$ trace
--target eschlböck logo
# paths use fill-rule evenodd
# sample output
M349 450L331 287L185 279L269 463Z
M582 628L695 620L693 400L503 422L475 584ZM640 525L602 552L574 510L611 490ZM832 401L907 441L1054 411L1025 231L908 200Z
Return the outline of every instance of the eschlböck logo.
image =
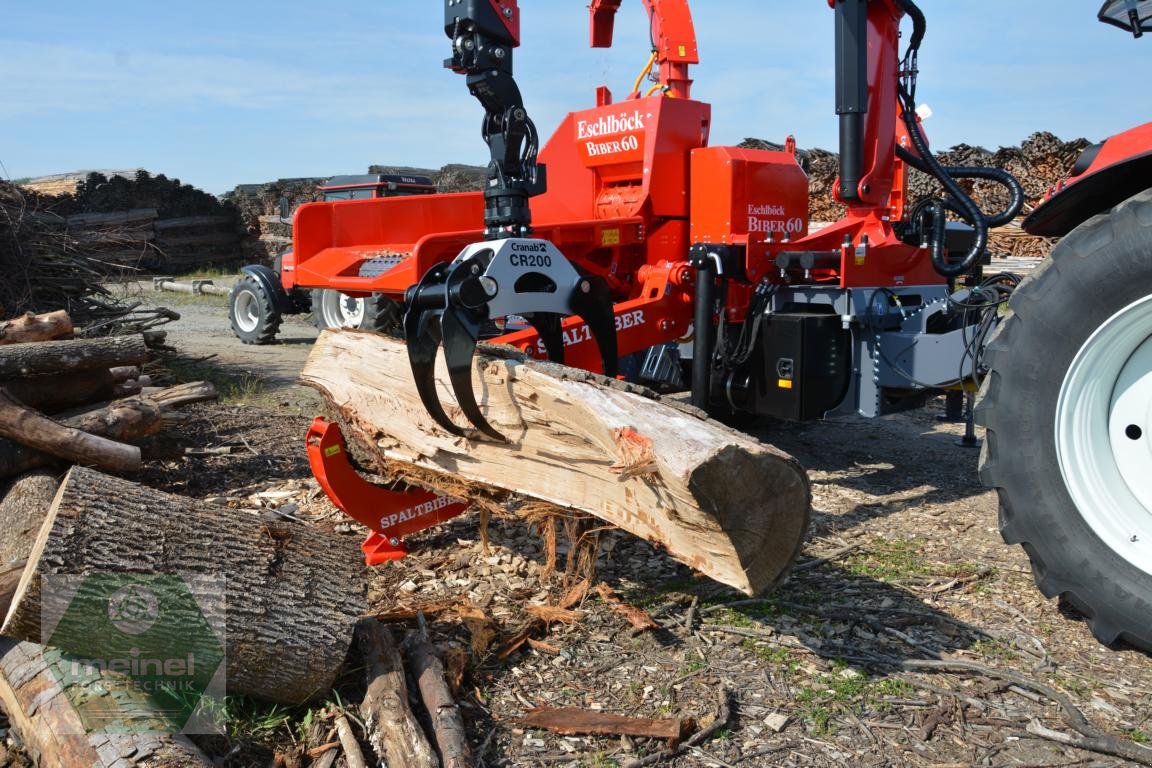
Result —
M594 121L578 120L578 139L585 139L618 134L644 129L644 116L637 109L630 114L610 115L602 116Z

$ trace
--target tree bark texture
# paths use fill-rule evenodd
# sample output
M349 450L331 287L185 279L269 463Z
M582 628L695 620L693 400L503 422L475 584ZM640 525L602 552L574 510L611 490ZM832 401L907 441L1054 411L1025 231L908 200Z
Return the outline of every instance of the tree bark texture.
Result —
M0 346L0 379L8 379L69 371L104 369L121 366L142 364L149 359L149 353L142 335L38 342Z
M0 322L0 345L14 344L37 341L45 341L71 337L74 331L72 322L66 311L60 310L54 312L37 315L30 312L18 318Z
M787 573L802 545L809 517L810 489L805 471L794 458L751 437L638 392L637 388L554 364L528 361L512 352L486 347L474 362L473 385L488 420L508 438L508 442L461 438L444 432L426 412L415 389L404 344L382 335L352 331L326 331L319 337L300 379L323 393L346 420L346 436L377 470L447 493L511 493L593 515L666 548L672 556L708 576L753 595L778 583ZM461 423L441 361L436 380L447 413Z
M109 400L115 397L119 386L108 370L103 369L54 374L45 374L0 382L12 397L32 408L47 413L53 413L91 403Z
M471 750L458 706L447 684L442 663L429 640L418 631L410 631L407 636L404 644L412 676L416 679L420 694L431 721L437 748L443 768L472 768L474 764Z
M65 427L79 430L88 434L118 441L132 441L155 434L163 429L167 420L165 411L152 398L134 397L115 401L95 408L86 409L67 416L58 416L52 420ZM0 477L6 477L37 467L47 466L60 461L57 457L45 452L34 449L13 440L0 439Z
M98 680L86 685L82 694L74 689L67 692L48 668L39 645L0 637L0 701L13 728L34 760L42 767L59 766L67 768L170 768L214 765L186 737L151 733L86 733L82 712L114 711L123 704L106 701L113 696ZM137 705L146 707L148 702L140 701Z
M375 619L366 619L357 628L358 644L366 665L367 689L359 709L365 728L367 739L381 764L385 764L391 768L439 768L439 762L419 723L409 705L403 665L388 627Z
M344 662L357 621L366 609L366 583L362 556L355 538L319 532L301 525L219 507L156 490L78 466L69 471L41 529L2 631L6 635L28 640L40 640L41 600L51 601L57 597L41 587L45 575L163 574L217 577L212 584L189 583L198 604L226 610L228 690L276 702L298 703L326 693ZM78 647L65 649L82 655L94 649Z
M118 472L131 472L139 469L141 465L140 448L113 441L62 425L12 399L0 388L0 437L8 438L28 447L72 462Z

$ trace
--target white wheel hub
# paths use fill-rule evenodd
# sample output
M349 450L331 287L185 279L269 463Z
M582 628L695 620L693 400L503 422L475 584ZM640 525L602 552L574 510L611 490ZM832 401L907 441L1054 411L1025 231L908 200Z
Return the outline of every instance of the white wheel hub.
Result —
M243 288L236 293L233 304L234 321L239 329L246 333L253 332L258 326L260 319L260 299L249 289Z
M325 326L339 328L359 328L364 319L366 310L366 301L361 298L353 298L333 289L324 289L321 300L321 311Z
M1104 543L1135 567L1152 574L1152 335L1152 295L1123 308L1098 328L1079 350L1063 381L1057 405L1055 431L1057 454L1065 485L1084 520Z

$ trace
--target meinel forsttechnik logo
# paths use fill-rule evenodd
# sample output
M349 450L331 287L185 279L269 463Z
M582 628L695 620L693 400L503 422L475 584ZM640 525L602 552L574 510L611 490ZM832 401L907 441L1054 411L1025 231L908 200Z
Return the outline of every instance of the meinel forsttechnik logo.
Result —
M83 575L45 576L42 581L42 640L46 664L76 711L85 733L102 732L219 733L218 719L225 690L224 586L220 577L102 573Z

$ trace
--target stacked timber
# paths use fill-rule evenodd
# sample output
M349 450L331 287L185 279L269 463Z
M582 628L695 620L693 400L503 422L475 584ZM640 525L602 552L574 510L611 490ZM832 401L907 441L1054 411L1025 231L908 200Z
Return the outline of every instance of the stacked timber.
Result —
M936 158L945 166L985 166L1001 168L1013 174L1023 185L1025 192L1025 214L1040 204L1049 188L1067 177L1080 153L1091 143L1086 139L1062 140L1048 132L1036 132L1018 146L1002 147L995 151L963 144L936 153ZM809 196L810 222L834 222L844 215L845 207L834 200L831 193L839 172L838 154L820 149L808 150ZM1047 256L1054 244L1054 239L1030 236L1017 223L991 232L989 249L994 257L1035 258ZM1005 208L1009 197L1002 187L992 182L963 180L961 185L985 211L992 213ZM910 200L914 201L926 196L940 194L940 185L932 177L910 169L908 183ZM775 145L760 139L748 138L739 145L750 148L770 148Z
M154 176L142 169L130 175L91 173L70 192L53 197L24 191L25 196L39 201L41 225L55 230L68 247L88 260L101 272L129 269L167 273L186 272L196 268L239 261L240 238L235 210L208 194L160 174Z

